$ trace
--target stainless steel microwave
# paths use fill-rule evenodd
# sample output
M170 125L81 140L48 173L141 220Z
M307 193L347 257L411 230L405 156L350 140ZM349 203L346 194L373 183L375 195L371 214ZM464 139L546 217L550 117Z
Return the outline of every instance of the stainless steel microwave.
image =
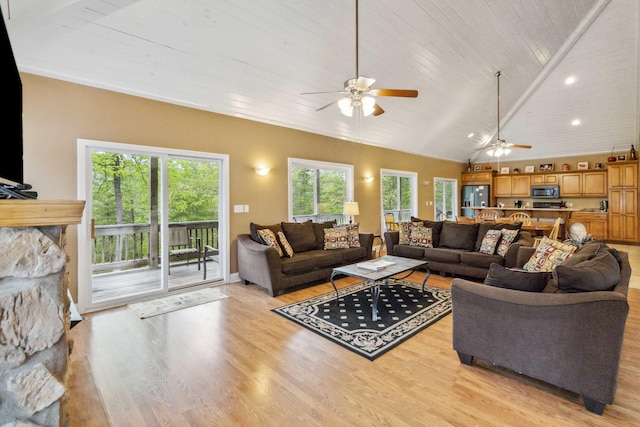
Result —
M531 186L531 197L534 198L547 198L545 199L559 198L559 185L547 185L545 186Z

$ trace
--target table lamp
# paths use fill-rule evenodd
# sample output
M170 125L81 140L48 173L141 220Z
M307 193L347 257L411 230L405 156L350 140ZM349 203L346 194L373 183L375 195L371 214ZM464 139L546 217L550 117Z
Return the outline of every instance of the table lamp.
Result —
M358 202L345 202L344 204L343 213L344 215L348 215L350 216L349 223L353 223L353 218L355 215L359 215L359 211Z

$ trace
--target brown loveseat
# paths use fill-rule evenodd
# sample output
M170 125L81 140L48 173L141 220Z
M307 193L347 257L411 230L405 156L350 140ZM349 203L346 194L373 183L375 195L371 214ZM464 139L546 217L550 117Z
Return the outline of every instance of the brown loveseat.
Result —
M485 278L491 264L496 263L507 267L515 265L519 246L533 246L533 240L529 232L519 230L521 224L483 223L467 224L463 223L431 221L412 217L411 224L420 223L431 229L432 237L432 247L426 247L410 244L400 244L400 231L388 231L384 233L384 238L387 254L416 259L423 259L428 261L429 270L441 273L480 279ZM498 229L518 230L515 240L504 255L482 253L479 251L484 237L488 230Z
M373 233L358 233L359 247L351 247L325 250L325 229L334 227L335 223L314 223L310 221L303 223L293 223L285 222L268 226L263 226L252 223L250 228L251 234L238 234L238 260L239 276L244 284L254 283L266 289L272 297L315 282L328 280L334 268L340 266L371 259L372 255ZM259 229L269 229L276 233L283 232L293 251L293 256L280 256L275 248L265 245L258 233Z
M583 246L554 270L552 277L541 292L512 289L531 279L503 278L508 287L491 286L455 278L451 285L453 312L453 346L463 364L471 365L475 358L504 367L581 395L585 406L591 412L601 414L607 404L613 403L617 385L620 358L626 319L629 309L627 295L631 271L627 253L608 249L603 243L593 242ZM533 248L520 247L517 265L522 266L534 252ZM524 272L510 271L515 276ZM536 275L541 273L524 273L528 275Z

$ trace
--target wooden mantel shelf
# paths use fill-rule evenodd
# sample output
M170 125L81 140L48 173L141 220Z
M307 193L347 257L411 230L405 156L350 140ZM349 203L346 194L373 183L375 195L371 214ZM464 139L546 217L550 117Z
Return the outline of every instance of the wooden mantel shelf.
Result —
M44 226L80 224L85 202L74 200L0 200L0 227Z

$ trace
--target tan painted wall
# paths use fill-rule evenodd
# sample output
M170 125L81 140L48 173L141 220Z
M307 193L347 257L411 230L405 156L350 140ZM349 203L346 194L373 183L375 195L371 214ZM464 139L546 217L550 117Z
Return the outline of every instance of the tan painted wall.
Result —
M287 157L353 164L355 181L354 200L359 202L361 215L356 218L364 231L380 233L380 189L379 170L383 168L418 172L419 217L433 218L433 207L424 203L433 199L433 177L458 178L466 166L460 163L429 158L365 145L183 107L28 74L22 74L24 101L24 151L25 181L32 184L42 200L76 199L77 153L77 139L88 139L226 154L230 157L230 204L250 204L250 213L230 213L231 272L237 272L236 235L248 232L250 222L266 224L287 220ZM71 257L70 274L70 287L77 297L77 227L71 225L68 236L68 249ZM259 177L253 170L261 162L273 169L266 177ZM367 175L375 176L375 181L367 185L362 178Z

